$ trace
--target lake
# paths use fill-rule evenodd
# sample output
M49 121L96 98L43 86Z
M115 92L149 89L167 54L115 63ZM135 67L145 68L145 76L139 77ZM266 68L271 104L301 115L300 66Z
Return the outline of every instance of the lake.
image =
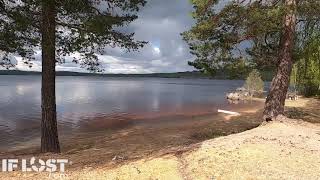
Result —
M237 105L229 104L225 97L225 93L243 85L243 81L196 79L176 79L154 78L117 78L95 77L57 77L56 84L57 112L58 116L59 134L67 135L71 136L78 132L84 132L88 133L107 129L111 131L121 129L132 123L140 123L149 122L153 119L174 119L175 116L193 116L210 113L214 116L218 108L229 109L246 106L242 104ZM40 93L41 85L41 76L0 76L0 86L1 90L0 99L0 148L7 150L21 143L27 142L31 139L38 139L40 135L41 105L41 97Z

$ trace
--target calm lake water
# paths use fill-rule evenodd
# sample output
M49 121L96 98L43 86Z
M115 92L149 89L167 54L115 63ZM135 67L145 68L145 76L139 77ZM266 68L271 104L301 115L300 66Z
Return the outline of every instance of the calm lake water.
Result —
M63 132L72 134L74 132L82 131L86 132L95 131L100 128L121 128L121 124L116 122L140 119L152 119L162 117L172 117L179 114L194 115L195 113L208 112L216 113L217 108L230 108L237 105L230 105L225 98L225 93L243 85L243 81L208 80L202 79L172 79L150 78L116 78L94 77L57 77L57 108L59 129L59 133ZM9 147L19 142L23 142L31 138L38 138L40 134L39 129L41 114L41 95L40 97L41 80L41 76L0 76L0 147ZM103 121L105 126L95 125L98 119L99 122Z

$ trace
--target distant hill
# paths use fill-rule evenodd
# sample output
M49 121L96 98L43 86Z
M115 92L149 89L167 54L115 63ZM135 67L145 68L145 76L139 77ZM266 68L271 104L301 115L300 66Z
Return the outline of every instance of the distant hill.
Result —
M209 77L200 72L196 71L185 72L167 73L161 73L141 74L111 74L91 73L72 72L68 71L58 71L60 72L56 72L57 76L90 76L109 77L150 77L169 78L209 78ZM0 70L0 75L40 75L41 73L42 72L29 71L9 70Z
M39 72L27 71L11 70L0 70L0 75L40 75L41 73Z
M91 73L73 72L67 71L58 71L56 76L88 76L109 77L147 77L168 78L191 78L212 79L236 79L243 80L245 79L247 75L243 75L242 77L232 78L229 77L228 74L222 71L218 71L215 76L213 76L207 75L198 71L177 72L175 73L161 73L139 74L111 74ZM0 70L0 75L39 75L42 73L40 72L30 71L8 70ZM271 81L274 74L270 71L264 71L260 73L264 81Z

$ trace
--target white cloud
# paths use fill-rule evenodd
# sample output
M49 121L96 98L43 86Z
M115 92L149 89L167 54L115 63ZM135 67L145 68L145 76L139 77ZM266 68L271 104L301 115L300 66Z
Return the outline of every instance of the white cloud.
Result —
M154 56L159 56L161 52L160 48L156 47L155 48L154 46L153 51Z
M189 29L194 22L189 12L192 10L192 6L187 0L149 0L146 6L139 13L139 18L123 30L127 32L135 32L135 38L138 40L148 41L148 44L138 52L133 52L127 53L126 50L116 47L117 48L106 47L105 51L107 55L98 55L101 61L106 73L143 73L166 72L171 72L192 70L194 69L187 64L188 61L193 60L193 56L189 53L189 49L187 45L181 38L180 33ZM22 62L21 58L17 58L17 69L28 71L41 71L41 52L37 50L36 59L33 63L33 67L30 68ZM78 64L72 63L72 58L71 57L63 64L57 64L57 71L72 71L83 72L86 70L81 68ZM77 53L70 56L80 56Z

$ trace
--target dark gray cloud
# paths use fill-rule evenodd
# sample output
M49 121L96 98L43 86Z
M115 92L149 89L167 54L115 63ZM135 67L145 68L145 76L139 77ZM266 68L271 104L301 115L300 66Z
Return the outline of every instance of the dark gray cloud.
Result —
M124 31L135 32L135 38L138 40L144 40L150 42L138 52L127 53L123 50L118 48L106 48L106 55L100 57L100 58L104 65L106 73L141 73L164 72L171 72L191 70L193 69L187 65L188 61L193 59L186 44L181 38L180 33L186 31L192 26L193 22L190 14L192 7L188 0L148 0L147 4L138 14L140 18L130 24ZM83 71L78 65L68 62L57 66L57 70L62 70ZM32 69L35 70L40 70L41 62L37 61ZM19 63L17 67L20 69L28 70L28 68Z
M146 72L170 72L192 70L192 68L187 65L187 61L193 59L186 44L181 38L180 33L189 29L194 22L190 15L192 7L188 0L149 0L146 6L139 13L139 18L128 27L131 32L135 32L135 38L139 40L144 40L149 42L146 46L138 52L130 53L126 53L122 50L117 48L107 48L107 53L110 55L115 57L120 60L123 64L139 66Z

